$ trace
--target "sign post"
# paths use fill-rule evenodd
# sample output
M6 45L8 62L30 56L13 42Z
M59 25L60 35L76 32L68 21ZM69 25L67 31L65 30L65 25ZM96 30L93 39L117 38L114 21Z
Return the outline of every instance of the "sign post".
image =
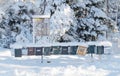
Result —
M49 25L47 24L46 24L45 20L50 18L50 15L34 15L32 16L33 24L33 44L36 44L36 40L37 36L40 37L49 35L49 30L48 32L49 28L48 30ZM42 51L41 59L41 63L43 63L43 54L44 50L40 50Z

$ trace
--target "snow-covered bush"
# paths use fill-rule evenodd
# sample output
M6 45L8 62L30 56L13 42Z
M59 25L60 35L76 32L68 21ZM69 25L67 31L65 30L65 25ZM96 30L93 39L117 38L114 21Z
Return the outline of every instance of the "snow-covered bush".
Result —
M5 33L3 33L6 39L3 41L4 46L5 45L9 45L10 43L17 42L16 39L16 38L27 39L27 41L31 42L32 40L32 15L35 14L35 9L36 9L34 5L32 3L28 3L19 2L12 4L6 11L6 12L4 16L0 25L1 28L5 30ZM18 41L21 42L25 40L23 40L19 41L21 40ZM4 41L6 42L4 45Z

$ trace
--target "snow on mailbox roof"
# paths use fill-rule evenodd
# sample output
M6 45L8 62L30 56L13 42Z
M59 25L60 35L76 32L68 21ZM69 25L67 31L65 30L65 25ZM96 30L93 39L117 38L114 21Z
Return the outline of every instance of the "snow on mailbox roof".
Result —
M96 41L94 42L89 42L86 44L90 45L103 46L107 46L112 47L112 43L109 41Z
M44 47L57 46L84 46L88 47L90 45L103 46L105 46L112 47L112 43L108 41L98 41L94 42L68 42L64 43L66 42L62 43L47 43L35 44L31 43L27 44L29 43L25 44L26 43L22 44L14 44L10 47L12 48L16 48L29 47Z
M32 18L50 18L50 15L33 15Z
M112 46L112 43L108 41L101 41L100 43L99 41L97 45L109 46Z

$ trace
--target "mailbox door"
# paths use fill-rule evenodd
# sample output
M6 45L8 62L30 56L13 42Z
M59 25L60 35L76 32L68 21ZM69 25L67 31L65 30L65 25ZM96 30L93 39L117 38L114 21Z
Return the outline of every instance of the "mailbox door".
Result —
M22 50L20 49L15 49L15 57L21 57L22 55Z
M36 55L43 55L43 51L42 47L37 47L36 50L35 54L36 52Z
M68 55L68 47L66 46L62 46L61 54Z
M97 54L104 54L104 46L97 46Z

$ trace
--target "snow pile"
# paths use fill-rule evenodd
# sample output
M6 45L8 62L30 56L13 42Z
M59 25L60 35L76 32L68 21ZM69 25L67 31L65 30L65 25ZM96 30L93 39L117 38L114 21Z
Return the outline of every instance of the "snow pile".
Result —
M40 61L41 61L41 57L39 56L23 56L20 58L16 58L10 55L10 52L13 50L8 49L4 49L0 48L0 68L0 75L9 76L26 76L30 75L39 76L39 75L46 76L74 76L72 75L79 76L98 76L96 75L103 76L119 76L120 68L119 64L120 60L120 55L119 53L115 54L105 55L101 55L101 59L100 60L98 55L93 55L93 58L88 54L84 56L70 55L58 55L44 56L44 60L42 64ZM47 61L50 61L50 63L47 63ZM109 52L111 51L110 49Z
M11 52L10 49L8 49L0 48L0 59L4 59L4 55L6 57L10 57L11 56Z

